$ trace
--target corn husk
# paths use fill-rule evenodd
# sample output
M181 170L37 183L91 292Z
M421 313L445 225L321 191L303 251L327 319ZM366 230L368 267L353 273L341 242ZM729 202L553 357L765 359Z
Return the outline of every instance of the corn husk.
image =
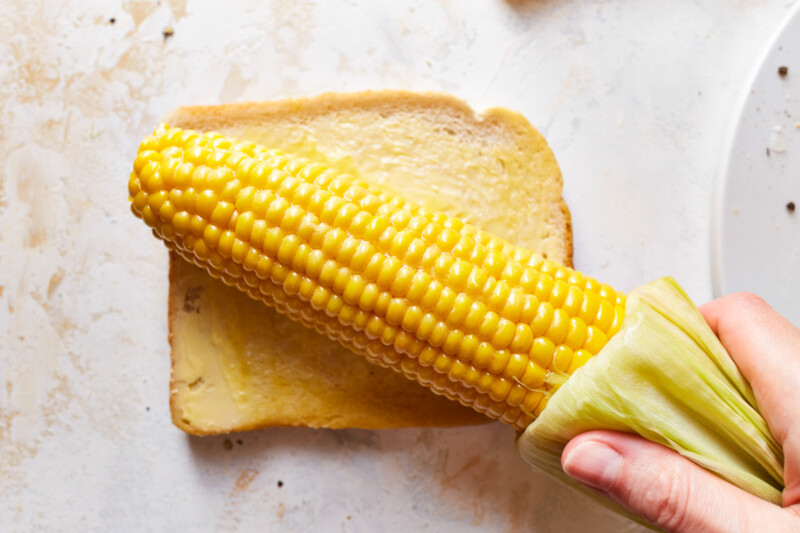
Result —
M517 449L527 462L574 486L580 486L563 473L560 462L561 453L570 439L586 430L605 429L634 433L670 448L731 483L765 500L779 504L784 483L782 451L759 411L751 388L688 296L672 278L664 278L632 291L627 299L623 326L600 353L572 375L553 395L545 410L517 439ZM586 492L594 497L605 500L591 490Z

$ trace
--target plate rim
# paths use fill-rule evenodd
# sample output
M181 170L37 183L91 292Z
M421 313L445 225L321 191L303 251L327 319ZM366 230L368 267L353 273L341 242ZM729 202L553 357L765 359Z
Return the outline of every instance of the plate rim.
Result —
M776 44L783 35L788 26L800 17L800 1L798 1L789 10L769 39L768 43L760 53L747 78L748 82L743 90L736 100L735 108L737 112L728 127L723 146L720 169L715 180L711 206L710 243L710 263L713 299L719 298L725 295L722 286L722 238L721 233L725 187L732 163L734 144L740 129L742 119L754 86L764 65L772 53Z

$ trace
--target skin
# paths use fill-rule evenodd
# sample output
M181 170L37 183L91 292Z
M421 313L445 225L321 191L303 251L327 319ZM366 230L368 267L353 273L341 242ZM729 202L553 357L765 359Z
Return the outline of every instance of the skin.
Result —
M782 446L785 457L785 486L782 507L764 501L722 480L674 452L637 436L609 431L591 431L573 438L562 453L562 467L568 475L611 498L665 531L693 533L772 531L779 532L800 531L800 331L776 312L763 299L748 293L737 293L713 301L700 307L703 316L728 350L733 359L752 386L759 407L772 433Z

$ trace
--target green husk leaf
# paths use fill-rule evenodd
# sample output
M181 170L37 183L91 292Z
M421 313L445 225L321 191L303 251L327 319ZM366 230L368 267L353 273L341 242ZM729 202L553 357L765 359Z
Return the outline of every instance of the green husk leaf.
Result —
M517 450L527 462L574 486L581 486L563 474L560 463L561 453L570 439L586 430L605 429L634 433L670 448L731 483L765 500L779 504L784 484L782 451L758 410L751 388L727 352L684 291L672 278L663 278L632 291L627 299L622 327L597 356L575 372L555 393L542 413L517 439ZM584 490L595 498L605 500L592 491Z

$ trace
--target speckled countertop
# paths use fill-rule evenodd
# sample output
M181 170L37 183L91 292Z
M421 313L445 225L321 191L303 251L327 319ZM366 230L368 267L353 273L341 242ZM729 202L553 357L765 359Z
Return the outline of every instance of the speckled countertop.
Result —
M167 402L169 359L166 330L167 252L128 211L127 176L138 142L173 107L378 88L448 91L465 99L476 109L502 105L520 111L548 138L565 176L564 194L573 214L576 267L623 290L670 273L700 302L711 298L709 231L712 194L735 107L758 58L794 2L790 0L606 1L593 0L355 1L338 2L231 0L225 2L88 0L55 3L5 0L0 8L0 531L614 531L638 529L532 471L515 454L512 429L499 425L443 430L343 431L276 429L212 438L189 438L170 424Z

